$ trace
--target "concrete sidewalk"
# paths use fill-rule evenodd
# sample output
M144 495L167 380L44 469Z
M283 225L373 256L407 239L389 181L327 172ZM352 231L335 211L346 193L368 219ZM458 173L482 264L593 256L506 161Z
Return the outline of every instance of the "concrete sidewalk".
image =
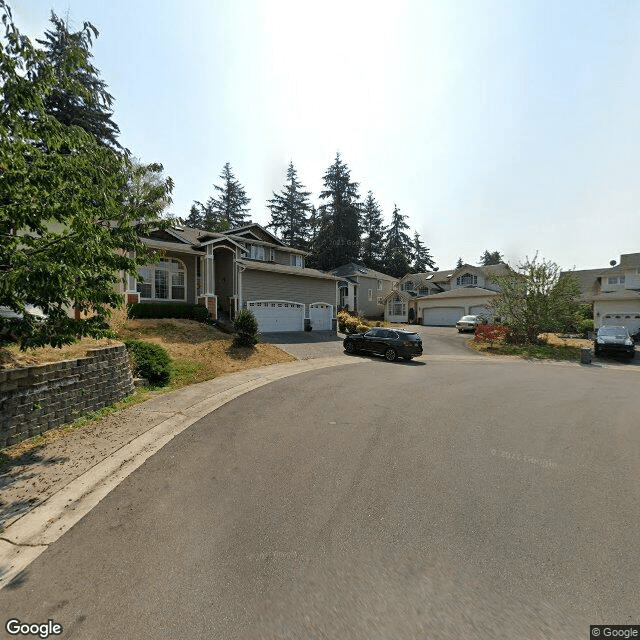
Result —
M185 429L219 407L245 393L274 381L308 371L342 365L357 364L361 360L345 355L266 366L220 377L163 395L131 408L110 415L93 424L85 426L60 439L39 447L16 466L0 476L0 522L4 528L0 536L0 589L4 586L51 544L85 515L106 495L148 458Z

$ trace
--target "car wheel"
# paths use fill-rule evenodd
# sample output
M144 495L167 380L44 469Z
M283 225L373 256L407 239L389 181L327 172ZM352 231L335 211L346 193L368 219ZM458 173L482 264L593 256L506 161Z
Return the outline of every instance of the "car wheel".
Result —
M458 329L458 332L461 333L463 332L462 329Z
M345 341L344 346L345 351L350 354L355 354L356 350L354 343L351 341Z
M396 360L397 356L396 352L393 348L389 348L385 351L384 356L386 360L391 362Z

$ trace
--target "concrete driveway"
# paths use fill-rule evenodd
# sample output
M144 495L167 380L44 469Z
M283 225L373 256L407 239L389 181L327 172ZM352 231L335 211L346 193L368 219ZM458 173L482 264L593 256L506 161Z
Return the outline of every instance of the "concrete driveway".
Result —
M315 358L331 357L344 353L342 342L345 334L336 334L329 331L312 331L310 332L288 332L264 334L262 338L264 342L274 344L288 353L301 360ZM444 356L482 356L468 347L467 342L472 334L459 334L454 327L429 327L418 325L399 325L391 328L404 329L421 333L424 352L423 357L431 355Z

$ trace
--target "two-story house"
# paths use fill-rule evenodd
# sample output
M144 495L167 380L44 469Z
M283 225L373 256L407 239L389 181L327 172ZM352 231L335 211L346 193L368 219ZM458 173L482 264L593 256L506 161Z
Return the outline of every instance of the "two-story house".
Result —
M399 279L355 263L350 263L333 269L330 273L340 278L339 285L339 308L343 308L369 318L383 317L384 311L383 299L392 291Z
M507 264L500 264L481 267L465 264L456 269L407 274L400 279L396 289L384 298L385 310L385 320L392 322L408 322L434 326L453 326L464 315L483 315L488 318L493 317L488 305L499 290L498 285L491 280L493 275L505 275L511 271Z
M631 334L640 331L640 253L621 254L619 263L609 268L571 271L578 279L581 290L581 301L593 304L593 315L595 328L605 325L625 325Z
M337 305L337 277L305 266L306 252L289 247L260 225L252 223L242 227L219 233L184 227L175 227L157 231L141 239L149 247L159 252L157 261L140 269L138 277L131 275L126 279L126 298L128 302L181 303L201 304L207 307L211 317L217 318L219 312L233 318L239 309L248 308L256 315L261 332L305 330L305 318L315 330L334 330Z

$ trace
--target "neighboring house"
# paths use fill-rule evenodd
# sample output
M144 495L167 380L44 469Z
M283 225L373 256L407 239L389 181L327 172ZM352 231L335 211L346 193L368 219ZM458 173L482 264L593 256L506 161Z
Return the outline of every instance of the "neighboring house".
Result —
M408 274L401 278L396 289L383 299L385 306L384 320L391 322L415 322L419 324L438 326L453 326L464 315L483 315L488 318L493 317L488 305L500 289L490 278L494 275L505 275L511 271L507 264L500 264L481 267L465 264L453 270Z
M578 279L581 290L580 301L593 304L593 315L595 328L605 325L625 325L631 334L640 331L640 253L621 254L619 264L608 268L571 271Z
M334 329L337 304L337 277L305 267L306 252L289 247L261 226L253 223L221 233L215 233L187 227L173 227L166 230L160 230L140 239L149 247L160 252L156 263L139 269L139 278L128 276L126 293L127 302L156 303L192 303L206 306L211 317L217 318L219 312L233 318L239 309L248 308L256 315L260 332L304 330L305 317L316 330Z
M384 313L383 299L391 292L398 279L356 263L350 263L333 269L330 273L340 278L339 285L339 308L344 308L366 317L382 317Z

